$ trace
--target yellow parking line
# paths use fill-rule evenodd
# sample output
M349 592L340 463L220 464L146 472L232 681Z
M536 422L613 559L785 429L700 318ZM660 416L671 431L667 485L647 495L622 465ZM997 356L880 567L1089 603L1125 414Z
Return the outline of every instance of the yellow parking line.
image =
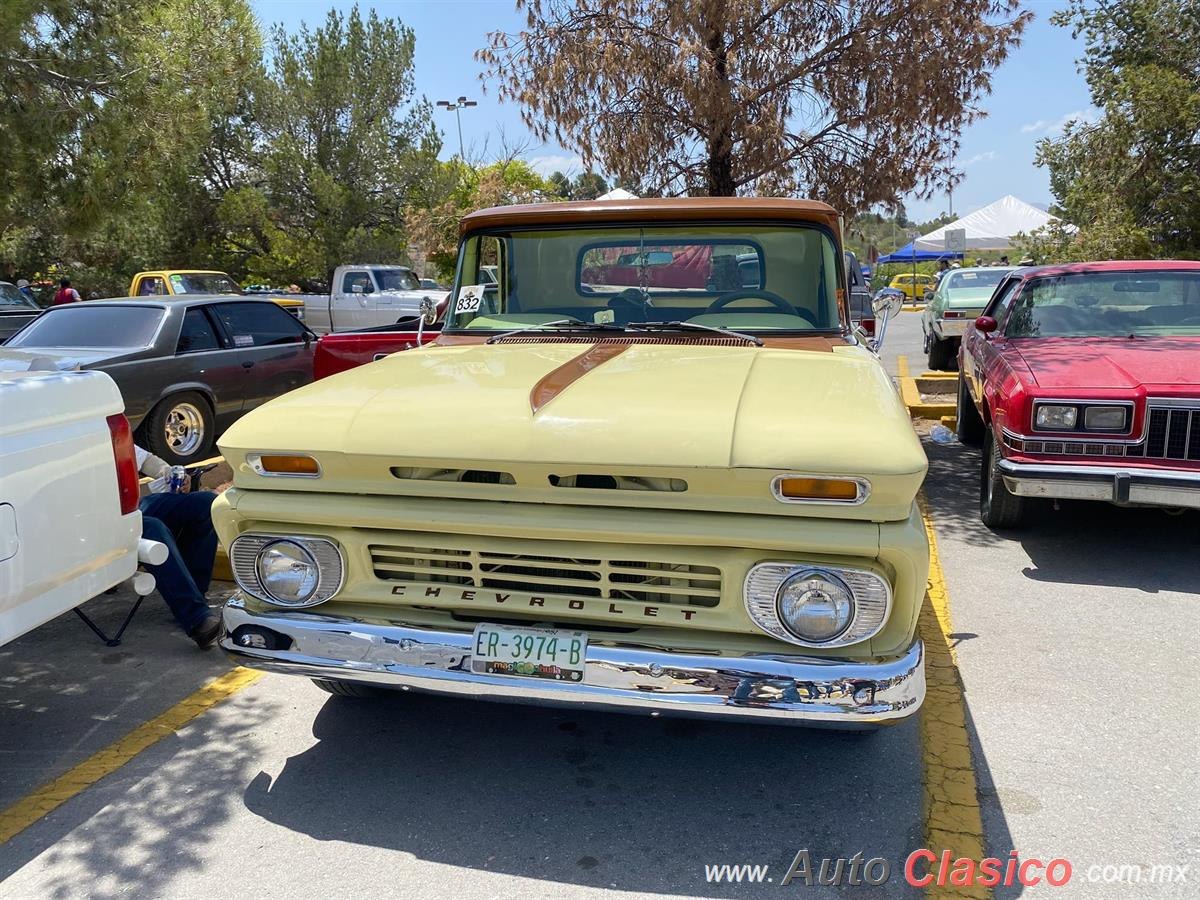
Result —
M984 857L984 839L976 779L967 727L964 692L957 666L957 657L949 636L953 633L950 617L949 600L939 556L935 532L926 501L921 497L921 510L930 548L930 568L926 599L919 617L918 629L925 644L927 691L920 718L920 726L923 751L925 846L940 857L943 850L950 850L952 858L967 857L977 862ZM928 898L988 898L992 891L982 887L969 888L931 884L925 891Z
M258 680L262 672L239 667L219 677L161 714L136 728L125 736L77 765L59 777L37 789L0 813L0 846L96 782L119 769L143 751L170 735L207 710Z

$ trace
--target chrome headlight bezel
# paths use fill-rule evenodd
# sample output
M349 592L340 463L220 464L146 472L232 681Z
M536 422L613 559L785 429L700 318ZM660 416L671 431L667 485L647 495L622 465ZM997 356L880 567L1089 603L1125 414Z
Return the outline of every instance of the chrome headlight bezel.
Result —
M345 570L344 558L338 545L326 538L305 535L246 533L234 540L229 549L231 568L238 586L247 593L263 601L282 608L299 609L315 606L335 596L343 585ZM317 566L318 578L316 589L305 600L288 602L274 596L264 587L259 571L259 558L273 546L282 542L296 544L312 557Z
M1083 400L1046 399L1034 401L1032 428L1033 432L1068 434L1101 434L1119 436L1129 435L1133 424L1134 412L1134 402L1127 400ZM1119 426L1101 426L1089 425L1089 420L1095 413L1110 412L1116 410L1121 410L1121 422ZM1043 423L1043 414L1048 410L1071 411L1070 424L1050 425Z
M893 601L892 589L888 580L878 573L868 569L813 562L772 562L759 563L751 567L744 582L743 595L745 606L751 621L769 636L795 645L816 648L835 648L860 643L879 633L889 619ZM849 623L840 633L826 641L805 640L794 633L784 624L779 615L778 602L783 587L791 578L806 573L815 573L845 586L851 593L853 609Z

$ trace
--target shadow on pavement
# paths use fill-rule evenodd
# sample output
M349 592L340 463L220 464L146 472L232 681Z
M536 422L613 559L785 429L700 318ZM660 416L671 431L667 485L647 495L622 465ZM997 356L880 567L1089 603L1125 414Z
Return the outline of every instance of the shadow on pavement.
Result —
M203 715L180 732L172 734L99 783L81 793L0 848L0 882L37 857L45 873L26 889L30 896L57 898L116 896L160 897L171 895L171 884L182 876L205 870L211 847L222 840L222 828L239 806L239 793L256 764L259 750L252 733L280 714L279 704L261 697L249 698L244 694L226 701L230 716Z
M290 759L275 779L261 772L244 791L246 808L266 820L312 837L403 851L428 861L561 883L686 895L723 896L777 888L797 850L809 849L814 857L884 856L892 861L892 881L879 888L854 888L856 896L904 896L902 857L922 841L920 748L914 721L868 735L507 706L409 694L385 695L377 699L330 698L312 724L317 744ZM774 885L718 885L705 882L704 864L769 863Z
M1050 583L1123 587L1150 593L1162 591L1194 592L1200 582L1193 567L1161 564L1164 559L1195 559L1200 551L1200 513L1189 511L1175 516L1157 508L1120 508L1111 504L1062 500L1057 507L1050 501L1037 501L1030 506L1026 524L1018 530L991 532L979 520L978 507L980 452L959 444L940 445L927 440L924 444L931 466L925 489L939 531L975 547L995 546L1003 542L1018 542L1032 562L1022 571L1028 579Z
M230 663L218 650L202 652L176 625L158 593L146 598L119 646L108 648L72 613L67 613L0 648L0 794L0 810L54 778L192 693L208 680L229 670ZM83 609L111 633L124 617L134 597L125 588L115 595L101 596L84 605Z

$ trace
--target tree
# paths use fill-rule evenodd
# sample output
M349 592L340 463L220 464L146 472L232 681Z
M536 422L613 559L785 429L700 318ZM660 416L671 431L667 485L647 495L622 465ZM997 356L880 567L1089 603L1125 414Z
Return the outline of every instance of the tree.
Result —
M849 4L790 2L786 0L516 0L527 13L527 28L518 34L492 33L487 47L477 53L503 99L519 102L527 125L544 141L552 138L621 179L637 179L649 192L713 194L807 192L851 213L910 192L926 198L956 180L952 165L962 127L983 114L977 103L990 89L990 75L1018 40L1030 14L1018 12L1018 0L862 0Z
M571 180L562 171L554 171L547 179L547 183L554 196L563 200L568 200L572 199L572 191Z
M1094 104L1103 111L1098 121L1069 123L1060 139L1045 139L1038 144L1037 163L1048 168L1057 205L1053 211L1079 228L1031 236L1044 258L1071 259L1200 255L1200 6L1192 0L1107 0L1099 4L1074 0L1052 20L1084 37L1086 48L1081 67L1086 76Z
M0 166L0 258L10 269L30 275L67 268L84 290L116 294L127 288L132 269L182 262L195 266L194 247L215 228L206 157L227 143L249 100L262 52L259 30L244 0L20 0L0 5L0 146L4 146L5 165Z
M431 178L432 183L450 187L439 201L425 206L411 206L404 212L410 238L424 249L428 260L436 266L440 275L446 277L452 275L456 258L459 220L466 214L478 209L509 204L538 202L561 198L553 178L543 179L524 161L509 154L486 166L475 167L456 159L438 165L440 172Z
M255 104L261 135L254 163L259 178L227 195L218 212L228 233L227 247L243 254L248 273L263 281L324 280L335 266L347 262L391 262L407 257L403 212L406 206L422 200L441 145L427 99L415 97L413 78L414 35L399 20L379 18L372 10L364 21L356 6L346 15L330 10L321 29L302 28L292 36L277 26L271 33L271 68Z
M608 184L603 177L594 172L589 171L578 174L571 188L571 198L577 200L590 200L595 199L608 191Z

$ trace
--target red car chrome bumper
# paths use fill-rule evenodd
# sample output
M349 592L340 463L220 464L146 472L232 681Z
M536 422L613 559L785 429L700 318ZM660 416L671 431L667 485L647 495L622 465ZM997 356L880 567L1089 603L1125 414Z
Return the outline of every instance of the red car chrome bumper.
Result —
M1124 505L1200 508L1200 472L1108 466L1060 465L1019 463L1007 459L999 461L998 466L1008 491L1019 496L1061 499L1097 500Z

